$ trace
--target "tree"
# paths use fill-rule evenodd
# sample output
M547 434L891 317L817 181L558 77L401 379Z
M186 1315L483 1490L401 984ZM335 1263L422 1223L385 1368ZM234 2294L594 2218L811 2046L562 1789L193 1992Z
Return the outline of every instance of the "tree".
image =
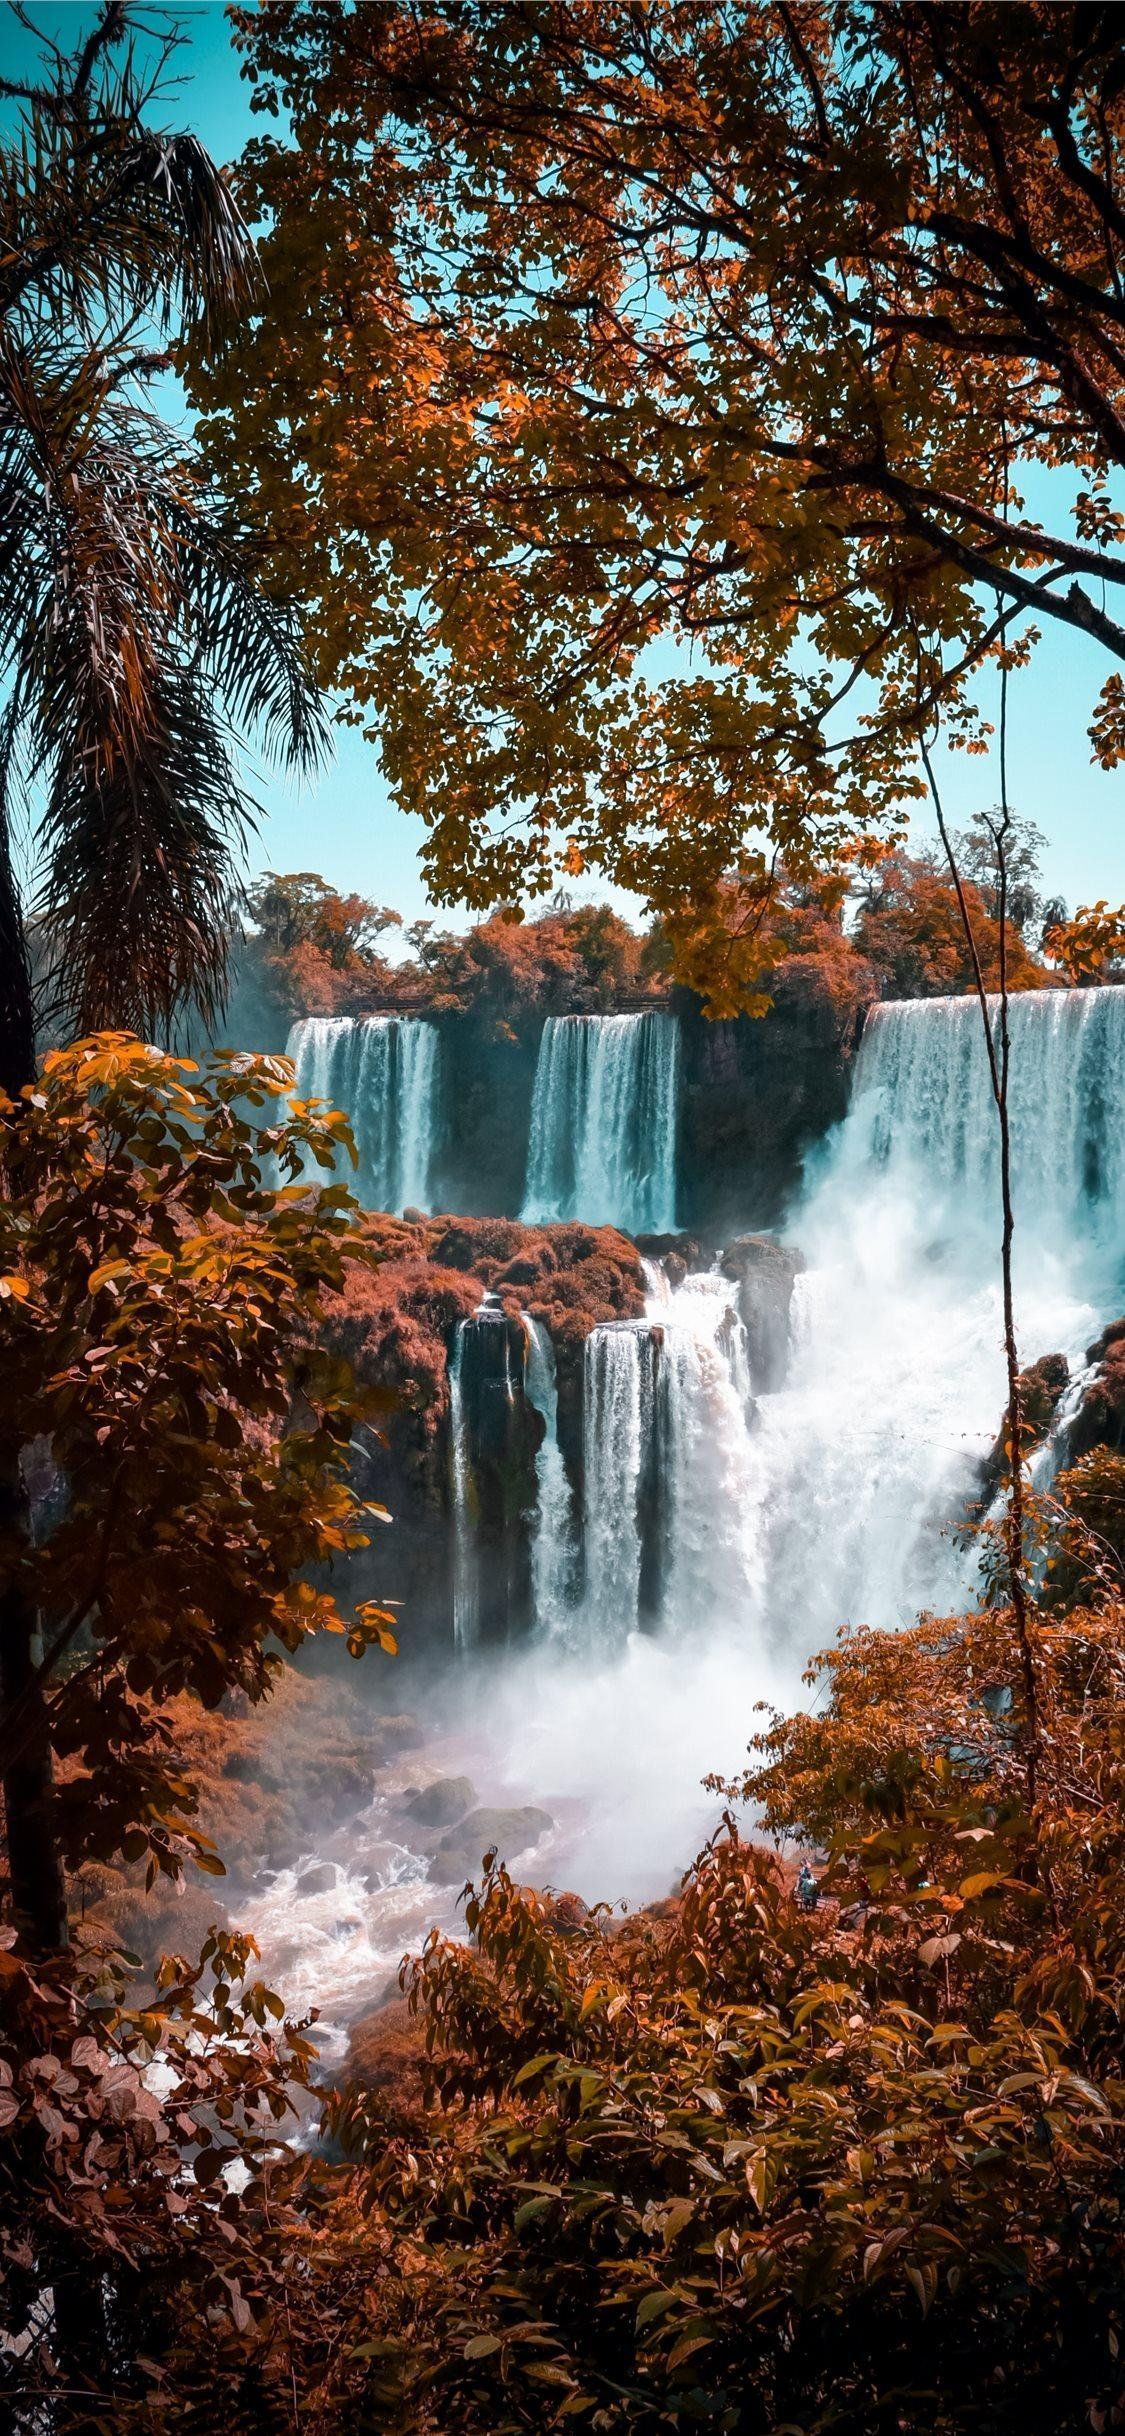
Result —
M197 1794L168 1703L175 1694L214 1709L232 1691L263 1701L288 1653L317 1633L342 1633L351 1652L394 1647L390 1614L371 1600L341 1611L329 1581L332 1567L367 1545L376 1515L352 1481L352 1430L379 1405L322 1340L329 1302L362 1252L345 1188L307 1189L307 1161L329 1173L350 1136L342 1116L288 1111L291 1072L282 1062L223 1053L204 1072L115 1034L48 1056L40 1083L0 1110L0 1338L6 1385L0 1432L0 1476L23 1469L34 1512L30 1537L7 1517L0 1552L5 1591L33 1613L38 1633L20 1681L6 1674L0 1733L10 1905L0 1941L0 2365L38 2387L41 2362L8 2357L37 2295L54 2292L51 2378L91 2388L76 2416L83 2428L109 2424L85 2404L135 2392L146 2339L177 2355L185 2391L198 2370L172 2294L185 2284L218 2336L209 2376L229 2345L235 2401L247 2341L267 2341L258 2320L281 2306L277 2243L293 2237L277 2130L311 2053L299 2029L275 2030L284 2008L252 1974L253 1942L214 1932L197 1967L173 1957L148 2004L130 2000L123 1960L84 1932L66 1953L67 1886L86 1863L118 1858L173 1881L189 1865L221 1877L224 1864L195 1823ZM237 2160L250 2171L248 2192L228 2191L222 2172ZM158 2054L167 2073L158 2098L146 2072Z
M379 942L387 930L401 926L401 917L390 908L379 906L355 893L343 897L315 873L276 874L268 871L247 894L247 910L272 952L282 955L309 941L340 971L356 957L370 961L377 955Z
M7 1383L0 1447L5 1471L32 1471L32 1534L7 1529L0 1550L4 1576L35 1613L40 1654L21 1685L6 1685L0 1744L6 1795L6 1843L15 1919L35 1947L63 1941L43 1931L67 1872L114 1851L175 1876L187 1852L215 1867L191 1824L192 1796L161 1706L176 1691L214 1706L232 1688L261 1700L279 1664L275 1643L295 1651L310 1632L346 1629L331 1592L311 1586L310 1573L368 1542L368 1512L349 1481L351 1434L359 1404L347 1368L311 1346L326 1293L340 1285L351 1232L351 1202L339 1184L310 1197L302 1181L306 1154L328 1172L349 1136L342 1116L309 1112L257 1126L238 1111L285 1101L290 1071L280 1062L224 1054L199 1080L194 1067L112 1034L48 1057L41 1086L1 1112L0 1333ZM18 1795L20 1768L44 1748L67 1763L67 1778L30 1808ZM346 1628L356 1650L388 1634L389 1618L371 1607ZM273 1161L288 1189L273 1189Z
M247 305L256 279L253 245L224 181L194 136L165 134L150 116L167 49L149 83L141 75L123 0L103 0L88 34L71 58L50 44L39 83L0 82L17 109L15 132L0 150L0 533L0 664L7 695L0 730L0 1087L13 1096L35 1076L35 1002L11 838L22 779L31 778L46 798L37 838L43 878L36 910L61 1011L80 1026L119 1024L162 1030L185 999L212 1011L223 994L233 846L253 816L237 757L239 729L249 727L307 767L323 746L321 715L292 614L277 586L259 583L245 521L153 410L151 386L187 329L211 348L226 317ZM33 1674L34 1615L21 1591L22 1564L10 1561L0 1582L0 1706L22 1701ZM43 1736L7 1773L9 1823L23 1805L32 1821L50 1795ZM0 1472L0 1525L11 1552L28 1519L15 1441ZM36 1900L38 1941L49 1945L65 1928L59 1880L50 1882L48 1843Z
M978 887L986 911L994 920L997 916L1002 884L1006 890L1008 918L1023 937L1044 916L1044 901L1040 892L1040 858L1047 841L1037 824L1013 814L1005 847L1005 872L1001 873L995 833L1002 815L997 809L975 814L967 829L954 835L954 843L961 872Z
M12 864L12 821L24 777L43 792L37 844L43 875L36 907L62 1012L83 1030L109 1023L165 1031L177 1006L191 1000L211 1012L222 999L235 848L255 817L238 756L247 730L306 770L324 749L324 728L291 608L277 585L262 581L246 517L157 413L153 385L187 333L210 351L230 316L247 308L257 280L254 246L224 180L193 135L165 133L152 116L170 44L150 80L142 75L123 0L104 0L73 57L50 45L39 83L0 82L16 109L15 131L0 149L0 500L0 667L6 691L0 750L0 1084L13 1093L34 1073L34 1010L20 897Z
M893 998L961 994L973 986L972 957L957 896L949 876L932 856L911 857L900 851L879 864L864 888L853 933L854 945L878 970L884 995ZM965 887L966 903L986 983L994 991L1000 978L999 929L994 906L987 906L980 888L969 878ZM1034 962L1010 923L1007 944L1007 975L1014 988L1041 987L1048 977L1043 967Z
M1060 918L1045 930L1043 943L1046 951L1060 963L1074 982L1090 981L1108 973L1112 978L1125 962L1125 904L1112 910L1102 898L1092 907L1081 909L1072 920L1067 921L1065 907L1060 909Z
M665 921L673 948L686 922L696 942L724 880L765 897L781 857L795 878L877 832L900 835L903 802L919 790L917 744L939 706L955 742L983 743L993 681L987 656L1050 619L1125 654L1115 600L1125 569L1110 481L1125 460L1125 327L1118 280L1125 99L1117 12L1109 8L792 1L731 12L706 0L541 10L475 0L351 11L273 1L236 17L257 109L287 123L248 149L239 187L247 215L264 221L271 308L248 316L228 359L194 374L213 461L235 465L271 538L277 566L302 564L317 665L377 737L398 799L427 818L430 891L481 906L590 866L635 889ZM1125 680L1112 673L1093 717L1094 746L1107 767L1125 748ZM729 937L715 921L715 1005L726 1006ZM1051 504L1049 530L1020 495L1033 478ZM1046 476L1076 467L1073 503Z

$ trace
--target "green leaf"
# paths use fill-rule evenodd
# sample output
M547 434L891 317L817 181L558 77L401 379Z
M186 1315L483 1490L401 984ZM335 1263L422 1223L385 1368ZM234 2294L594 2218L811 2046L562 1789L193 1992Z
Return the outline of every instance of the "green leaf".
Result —
M673 2373L689 2359L701 2350L713 2346L714 2338L712 2334L697 2334L683 2339L675 2345L668 2358L667 2367L669 2373Z
M524 2064L513 2077L512 2084L513 2088L525 2085L534 2078L557 2065L559 2059L557 2054L545 2054L537 2057Z
M555 2203L556 2194L543 2196L537 2196L524 2201L516 2211L514 2219L514 2228L517 2233L522 2232L527 2225L546 2213Z

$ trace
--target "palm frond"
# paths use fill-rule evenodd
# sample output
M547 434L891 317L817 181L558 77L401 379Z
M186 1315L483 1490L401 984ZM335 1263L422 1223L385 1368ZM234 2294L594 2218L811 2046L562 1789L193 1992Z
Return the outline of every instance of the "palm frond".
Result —
M255 291L258 275L254 244L224 176L194 134L161 132L147 121L151 90L138 74L131 48L119 67L102 58L96 80L60 58L43 88L26 90L17 131L0 156L0 313L36 322L68 315L88 330L99 317L115 317L127 309L153 315L161 325L203 323L213 331Z
M104 733L115 724L116 704L107 706L97 671L82 659L60 651L57 686L73 686L70 736L62 740L40 833L47 877L35 910L50 940L54 1002L84 1032L114 1025L165 1038L180 1006L192 1001L209 1020L221 1005L225 989L229 909L237 878L232 850L255 816L198 674L166 666L152 671L142 704L131 707L129 749L106 754Z
M18 744L46 803L36 836L43 875L34 915L47 941L55 1000L83 1030L113 1025L166 1032L186 1002L213 1016L222 998L238 851L258 813L240 772L239 740L248 734L304 772L323 758L329 735L292 606L256 583L252 536L232 507L203 482L182 439L145 406L145 383L163 359L151 336L201 319L210 331L251 291L254 248L223 178L195 137L157 132L131 50L112 68L107 55L128 24L128 8L107 0L93 42L72 62L55 50L43 90L25 94L17 133L0 152L0 674L7 689L7 736L0 775L0 829L8 855L4 774ZM9 857L0 863L0 954L6 954L4 887L20 915ZM26 963L12 929L12 986L26 997Z
M252 537L235 527L230 512L203 489L179 499L169 513L182 561L185 596L189 597L200 651L214 670L235 725L259 734L268 750L305 776L316 772L330 751L330 728L311 669L295 607L255 582L249 571L253 557Z

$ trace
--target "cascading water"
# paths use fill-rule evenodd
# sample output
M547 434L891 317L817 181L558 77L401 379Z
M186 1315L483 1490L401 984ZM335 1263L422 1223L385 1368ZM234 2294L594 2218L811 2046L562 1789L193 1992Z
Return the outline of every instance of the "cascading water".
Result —
M645 1263L649 1307L645 1321L605 1325L591 1332L584 1351L584 1593L571 1612L569 1638L589 1651L620 1647L636 1629L690 1629L692 1623L744 1609L755 1574L755 1546L744 1525L754 1478L747 1348L732 1282L717 1274L691 1276L674 1291L657 1263Z
M467 1321L458 1327L449 1363L450 1413L450 1447L453 1547L452 1578L452 1618L454 1647L461 1653L474 1647L479 1632L479 1554L477 1543L471 1459L463 1379L463 1358Z
M648 1011L635 1014L552 1018L544 1025L533 1093L524 1218L529 1223L577 1219L619 1226L632 1233L669 1231L675 1227L675 1149L679 1078L679 1026L674 1016Z
M805 1660L847 1622L892 1627L927 1605L952 1613L972 1591L972 1559L947 1529L979 1481L979 1462L995 1439L1005 1399L994 1117L977 1005L962 999L881 1006L868 1021L847 1118L819 1155L788 1231L810 1264L792 1288L788 1369L751 1393L740 1283L715 1271L673 1286L652 1268L646 1320L595 1329L584 1350L583 1581L557 1569L572 1527L559 1454L547 1343L528 1326L525 1387L549 1427L535 1460L539 1507L531 1563L537 1633L489 1674L474 1718L470 1674L460 1669L456 1699L457 1759L446 1745L441 1764L488 1768L507 1798L540 1800L559 1824L532 1864L537 1881L642 1899L662 1892L716 1822L716 1802L699 1789L706 1770L737 1771L761 1701L797 1702ZM1086 1343L1125 1303L1125 989L1023 996L1012 1003L1012 1116L1017 1225L1015 1283L1021 1360L1063 1350L1080 1374ZM404 1940L414 1935L426 1892L403 1887ZM471 1608L461 1608L461 1639L472 1639ZM455 1465L460 1367L454 1361Z
M536 1459L536 1503L532 1542L532 1585L534 1620L537 1631L554 1635L565 1631L572 1603L575 1555L570 1488L558 1435L557 1383L554 1353L549 1332L533 1317L525 1313L523 1323L526 1337L525 1392L544 1423L544 1434Z
M793 1288L790 1370L784 1384L754 1399L736 1286L718 1274L690 1277L676 1289L650 1264L648 1322L594 1331L586 1349L586 1589L576 1637L585 1647L618 1648L642 1622L739 1641L793 1670L843 1623L899 1624L925 1604L954 1607L971 1590L972 1560L955 1532L998 1428L1005 1392L1000 1296L997 1125L978 1004L962 999L884 1005L868 1019L849 1116L825 1151L791 1230L812 1260ZM1011 1003L1013 1180L1017 1212L1016 1293L1022 1359L1061 1349L1080 1368L1085 1344L1125 1294L1125 989L1020 996ZM657 1594L644 1614L645 1482L655 1471L659 1550Z
M734 1285L717 1273L688 1277L663 1307L664 1324L660 1381L662 1505L665 1521L665 1559L661 1611L665 1627L685 1635L725 1617L748 1619L760 1590L760 1548L754 1524L756 1457L754 1438L748 1425L751 1409L748 1353Z
M794 1290L794 1350L786 1387L759 1402L756 1447L764 1622L773 1637L808 1652L848 1621L895 1625L925 1605L954 1607L970 1586L966 1558L947 1531L976 1485L978 1464L995 1438L1006 1393L1000 1289L997 1127L979 1009L972 999L887 1004L868 1019L848 1117L825 1153L791 1229L811 1261ZM1060 1350L1074 1363L1125 1288L1125 989L1023 995L1011 1001L1011 1107L1017 1332L1023 1362Z
M1019 1245L1033 1262L1047 1257L1093 1280L1097 1271L1120 1269L1125 1231L1125 988L1021 994L1010 1000L1011 1081L1009 1093L1014 1197ZM922 1175L944 1218L995 1237L999 1202L999 1135L978 1003L972 998L896 1003L875 1009L867 1022L846 1135L850 1166ZM999 1031L999 1001L989 1001L994 1039Z
M359 1161L353 1187L365 1207L397 1213L408 1207L429 1208L438 1098L438 1036L435 1024L409 1017L306 1017L292 1027L286 1049L295 1066L297 1095L322 1100L342 1109L351 1118Z
M643 1323L618 1323L596 1328L587 1339L584 1352L584 1635L603 1649L621 1646L640 1621L645 1548L640 1505L653 1460L657 1340Z

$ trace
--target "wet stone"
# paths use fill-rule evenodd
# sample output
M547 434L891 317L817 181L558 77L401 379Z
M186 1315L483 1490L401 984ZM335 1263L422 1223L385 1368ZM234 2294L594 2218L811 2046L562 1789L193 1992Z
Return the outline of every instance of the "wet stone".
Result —
M468 1776L438 1778L408 1799L406 1806L412 1820L423 1826L433 1828L448 1828L464 1818L477 1802L476 1790Z
M337 1877L336 1864L329 1862L315 1864L306 1869L297 1880L295 1892L302 1899L324 1893L334 1887Z

